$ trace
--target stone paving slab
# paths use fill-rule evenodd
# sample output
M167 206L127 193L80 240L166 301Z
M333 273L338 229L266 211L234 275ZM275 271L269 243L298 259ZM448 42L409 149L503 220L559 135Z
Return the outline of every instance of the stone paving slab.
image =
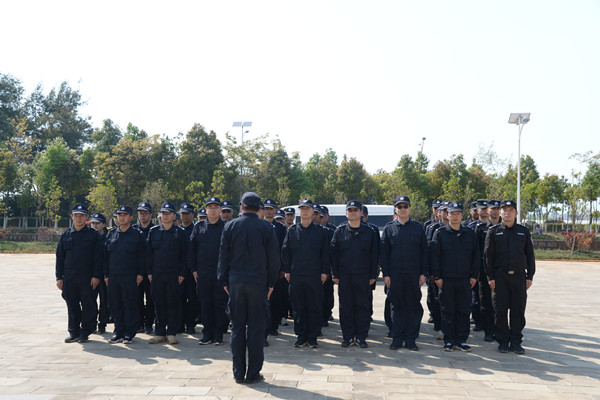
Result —
M334 315L336 320L324 329L319 349L293 348L293 324L281 328L279 336L269 338L271 346L265 349L264 383L253 385L235 385L231 370L231 353L228 346L197 346L198 335L178 335L179 345L149 345L145 334L137 335L132 345L109 345L106 341L111 335L91 335L90 342L83 344L66 344L66 306L54 284L54 255L0 255L0 400L140 399L147 398L156 400L217 399L233 400L267 398L292 399L437 399L441 398L524 399L600 399L600 299L596 287L600 279L600 262L538 262L538 272L529 293L524 345L528 353L522 356L497 353L496 344L484 342L482 332L472 332L469 342L473 348L473 353L446 353L441 350L442 343L434 338L431 324L426 323L426 311L418 342L420 352L389 351L390 339L384 338L387 330L383 321L383 289L380 281L374 295L374 317L367 349L340 347L341 336L336 308Z

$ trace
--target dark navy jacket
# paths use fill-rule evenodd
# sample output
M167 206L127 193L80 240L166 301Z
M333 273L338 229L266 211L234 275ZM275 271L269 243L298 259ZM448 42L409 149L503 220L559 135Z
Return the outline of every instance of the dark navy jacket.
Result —
M424 230L421 224L411 219L410 219L403 225L399 220L391 221L385 225L381 239L381 249L380 262L384 278L395 273L428 275L429 271L429 265L428 248Z
M532 238L528 228L522 225L516 223L509 229L503 222L489 228L485 241L485 247L486 271L489 280L494 280L495 269L506 269L520 272L525 271L528 280L532 280L535 273L535 262Z
M198 273L198 279L203 278L217 279L217 269L219 256L221 236L226 222L219 218L215 224L209 224L208 219L196 223L190 237L190 241L188 263L190 270Z
M378 258L378 251L379 241L378 234L371 228L363 222L356 230L352 229L348 223L340 225L335 231L331 243L332 278L339 278L340 274L368 274L370 279L376 279L379 273Z
M320 276L320 274L330 274L329 238L328 229L312 222L306 229L299 222L288 228L283 244L281 253L282 267L283 271L292 274L292 276Z
M106 255L104 266L104 274L105 278L114 275L143 275L145 270L144 261L144 238L142 232L131 226L124 232L119 228L115 229L108 233L105 242Z
M63 232L59 240L56 251L55 275L57 280L68 279L83 279L88 280L94 277L102 280L103 260L103 253L102 240L100 234L94 229L86 225L79 232L73 227Z
M222 286L229 286L235 283L253 283L273 287L278 279L281 266L277 241L274 228L269 222L258 219L258 215L254 213L244 213L239 217L225 224L221 240L218 267L218 278Z
M480 269L480 253L477 238L473 230L461 225L460 230L453 230L449 224L435 231L430 245L431 249L431 272L435 279L458 278L478 278Z
M174 225L170 229L165 230L162 225L157 225L150 229L148 236L146 240L145 253L146 273L149 275L158 274L172 274L185 277L185 273L187 266L187 257L188 237L184 230Z
M280 251L286 234L287 228L281 223L275 220L273 220L272 225L277 239L278 245L278 251Z
M141 224L134 224L133 227L141 232L142 232L144 241L147 239L149 232L152 227L156 226L154 223L150 222L148 226L145 228L143 228Z

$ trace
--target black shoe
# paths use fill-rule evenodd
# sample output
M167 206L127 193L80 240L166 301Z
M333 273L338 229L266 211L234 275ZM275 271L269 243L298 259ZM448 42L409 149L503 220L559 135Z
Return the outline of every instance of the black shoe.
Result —
M78 340L79 343L85 343L89 341L89 340L88 336L80 336L80 338Z
M323 326L321 327L328 327L329 325L328 321L323 321L321 325Z
M350 340L343 340L342 344L341 342L341 347L345 348L349 348L352 343L352 341Z
M294 347L296 347L298 348L306 346L307 344L306 340L300 339L299 339L294 343Z
M195 328L193 327L186 329L185 333L188 334L195 334L196 332Z
M145 326L144 332L147 334L151 334L153 333L153 329L152 325L148 325L150 326Z
M267 334L271 336L278 336L279 334L279 332L275 329L271 328L267 330Z
M308 344L310 348L318 348L319 346L316 339L312 339L314 340L309 340Z
M220 346L224 344L222 339L216 339L213 341L213 345L218 346Z
M475 327L473 329L474 332L479 332L483 330L483 328L481 326L477 325L475 325Z
M102 334L106 333L106 329L104 325L99 325L97 331L98 334Z
M454 349L454 345L451 343L447 343L443 346L443 350L447 352L452 352Z
M322 337L323 335L322 331L319 331L318 335L317 333L317 337Z
M269 347L269 343L268 340L265 339L265 341L263 347Z
M392 338L392 334L391 331L388 331L387 335L386 333L386 338Z
M472 317L470 320L470 324L472 325L475 324L475 321Z
M388 347L392 350L397 350L401 348L402 348L402 342L399 340L393 340L391 345Z
M139 327L136 333L144 333L145 331L144 327L142 326L143 327Z
M263 375L261 374L259 374L256 378L252 379L246 379L245 383L248 384L253 384L263 382L265 379Z
M431 317L429 317L427 322L429 323L433 323L434 321L433 317L429 316Z
M361 348L368 348L368 344L367 343L364 339L360 340L360 339L356 341L360 349Z
M64 339L65 344L66 343L74 343L79 341L79 337L77 336L70 336Z
M419 350L417 344L413 342L407 342L406 344L406 348L411 351L417 351Z
M465 343L461 343L454 346L464 352L471 352L471 347Z
M484 337L484 341L488 342L492 342L493 340L493 334L491 333L486 333Z
M125 344L131 344L132 342L132 338L125 336L122 341Z
M511 343L509 347L509 349L515 353L516 354L524 354L525 352L524 348L518 343Z
M109 340L108 338L108 342L112 344L121 343L123 342L123 337L117 335L113 335Z
M332 315L331 314L328 318L329 321L333 321L334 319Z
M209 338L205 337L203 337L199 342L198 344L201 345L208 345L214 342L213 341L213 340Z
M500 343L498 347L498 351L501 353L507 353L509 352L509 348L508 343Z
M244 378L233 378L235 379L235 383L238 384L244 384L245 382Z

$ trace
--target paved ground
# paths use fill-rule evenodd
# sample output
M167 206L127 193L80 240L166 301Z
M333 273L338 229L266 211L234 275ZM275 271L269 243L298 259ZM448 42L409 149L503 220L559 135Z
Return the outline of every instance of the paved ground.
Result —
M66 306L54 284L54 257L47 255L0 255L0 399L134 399L148 396L152 399L254 399L258 398L303 399L321 398L342 399L460 398L537 399L561 398L578 399L600 399L600 298L597 287L600 282L600 263L568 262L540 262L533 286L530 290L524 343L527 353L523 356L497 353L495 344L483 342L482 333L473 333L470 339L473 353L443 353L440 342L433 339L431 324L422 323L419 352L391 351L383 322L383 293L380 281L375 296L375 321L372 325L368 349L341 349L338 319L324 330L319 349L293 349L292 326L282 327L280 336L271 338L263 371L267 382L252 386L236 385L232 379L230 347L197 346L197 337L181 334L179 345L149 345L145 334L139 335L132 345L110 345L105 342L110 334L92 336L87 344L65 344L67 318Z

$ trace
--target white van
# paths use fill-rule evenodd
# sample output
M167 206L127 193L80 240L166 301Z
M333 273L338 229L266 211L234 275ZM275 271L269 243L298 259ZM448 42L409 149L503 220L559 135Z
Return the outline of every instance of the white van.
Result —
M393 220L394 206L388 205L376 205L366 204L365 206L368 208L369 214L368 222L377 226L381 232L387 223ZM330 215L328 223L338 226L342 223L347 221L346 216L346 204L320 204L327 207ZM299 222L299 214L296 206L292 206L296 211L296 221Z

